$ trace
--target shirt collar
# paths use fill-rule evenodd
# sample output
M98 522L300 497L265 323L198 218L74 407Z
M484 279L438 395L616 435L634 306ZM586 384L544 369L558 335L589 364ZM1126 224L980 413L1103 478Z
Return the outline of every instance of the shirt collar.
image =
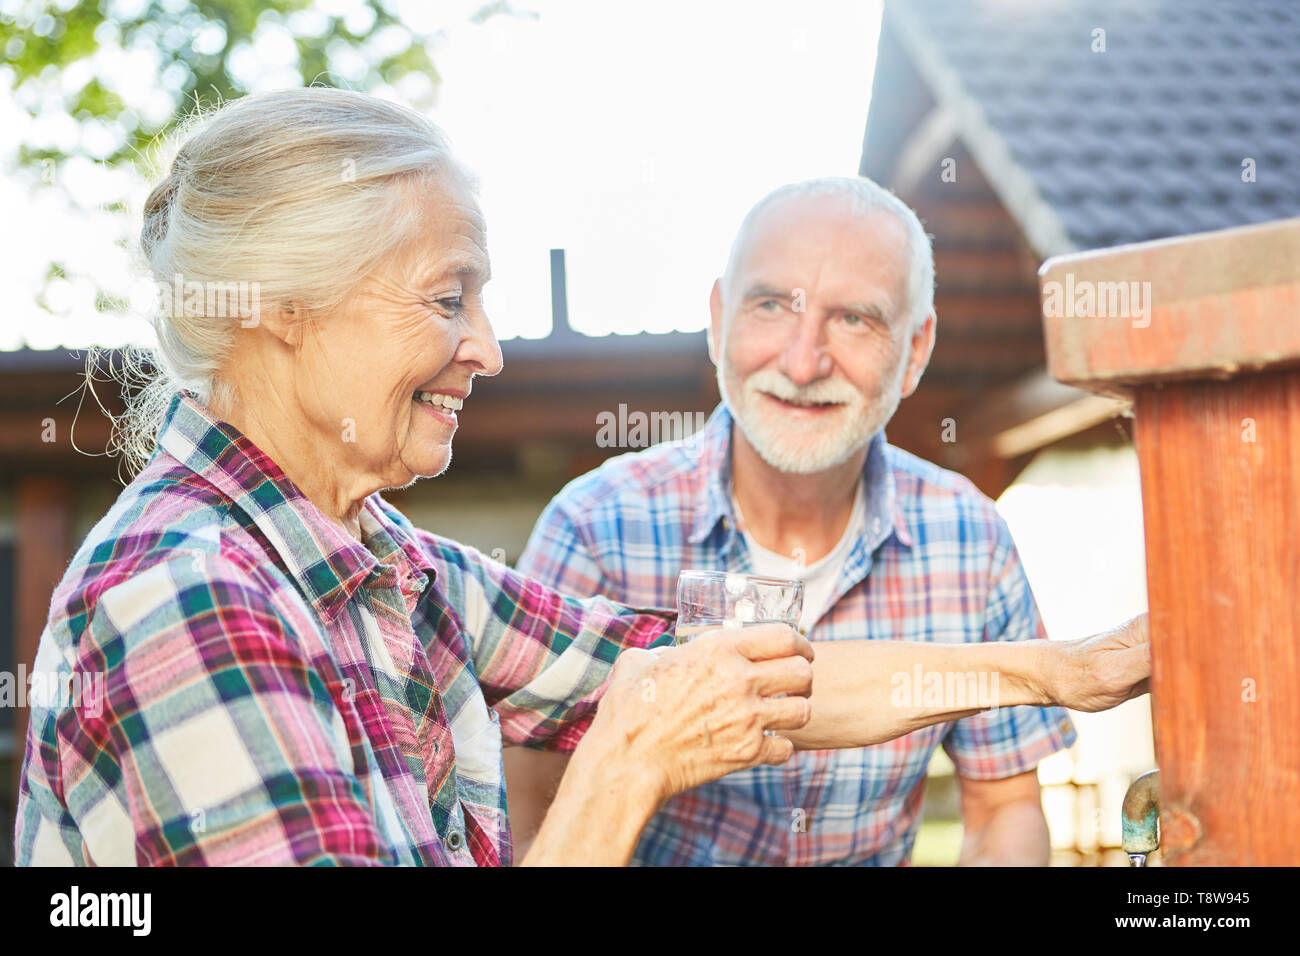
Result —
M724 404L719 404L704 427L685 444L696 459L696 471L706 483L698 496L689 542L698 544L707 538L721 521L728 536L732 533L736 525L732 504L731 441L734 420ZM864 488L866 492L868 532L880 544L889 536L889 531L874 524L876 520L889 525L901 544L910 548L914 543L897 493L894 471L888 459L886 437L883 428L870 439L863 468Z
M694 473L704 480L704 486L695 497L696 505L689 541L697 544L709 536L721 521L729 532L735 525L731 504L731 457L730 452L732 419L725 405L720 403L702 429L689 439L684 447L695 460Z
M360 517L364 546L312 503L274 461L231 424L217 420L191 393L181 390L174 395L157 439L160 448L218 489L263 532L308 601L326 621L332 618L362 585L382 588L397 583L421 591L435 575L433 563L418 543L413 530L376 492L364 500Z

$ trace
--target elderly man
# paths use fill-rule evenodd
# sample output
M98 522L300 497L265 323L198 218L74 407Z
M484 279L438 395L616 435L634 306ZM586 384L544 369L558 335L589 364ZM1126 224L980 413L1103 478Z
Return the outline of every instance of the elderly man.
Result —
M819 695L850 666L850 658L827 654L874 642L930 642L941 645L1037 641L1046 636L1009 531L989 500L966 479L888 445L883 430L901 401L916 389L935 343L934 270L930 242L912 209L865 178L834 178L786 186L761 199L744 220L723 275L712 287L709 347L724 402L694 439L616 458L566 487L542 515L519 565L521 572L571 594L600 594L638 606L671 605L680 569L706 568L804 580L806 596L801 624L817 648ZM1036 775L1037 763L1076 739L1071 722L1062 709L1019 706L954 718L874 746L800 752L786 765L741 771L672 798L645 829L633 860L643 864L907 864L919 824L926 771L936 747L943 746L956 766L965 828L963 863L1044 864L1050 851ZM546 803L559 758L511 749L506 762L516 840L526 839ZM1102 707L1083 686L1050 699L1083 709ZM1120 631L1131 638L1142 621Z

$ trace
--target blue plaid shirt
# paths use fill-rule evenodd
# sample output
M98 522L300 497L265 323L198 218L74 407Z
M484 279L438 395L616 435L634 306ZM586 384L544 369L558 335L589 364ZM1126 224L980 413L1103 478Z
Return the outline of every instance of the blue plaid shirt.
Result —
M787 765L741 771L673 798L645 829L633 862L650 865L807 864L894 865L908 863L919 824L927 767L936 748L942 746L966 779L999 779L1030 771L1046 756L1073 743L1076 733L1064 709L1012 707L935 725L882 744L860 749L798 752ZM854 543L836 584L834 604L808 634L812 641L860 639L959 643L1044 639L1045 631L1008 529L992 503L965 478L890 446L882 431L871 441L863 470L868 510L865 533ZM601 595L636 606L673 606L678 573L684 568L752 572L750 557L732 509L730 466L731 416L719 405L702 431L689 439L617 457L570 483L544 511L517 566L524 575L578 596Z

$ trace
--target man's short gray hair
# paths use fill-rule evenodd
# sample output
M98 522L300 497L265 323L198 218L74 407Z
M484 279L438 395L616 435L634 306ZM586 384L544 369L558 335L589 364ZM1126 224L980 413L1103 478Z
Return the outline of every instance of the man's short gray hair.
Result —
M907 310L913 331L917 330L934 308L935 267L930 239L916 213L892 192L867 177L824 177L781 186L764 197L748 212L733 242L727 265L726 275L729 282L743 238L760 212L774 201L792 198L813 198L827 196L843 199L861 211L883 210L894 214L904 226L908 239L910 261L907 294Z

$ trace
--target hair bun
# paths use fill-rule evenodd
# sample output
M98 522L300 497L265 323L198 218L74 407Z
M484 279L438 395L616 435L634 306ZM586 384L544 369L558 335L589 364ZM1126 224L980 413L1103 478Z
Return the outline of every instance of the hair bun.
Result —
M143 225L141 233L141 244L146 255L152 255L153 248L166 237L169 223L172 202L181 183L174 168L170 174L151 191L144 205L143 214Z

